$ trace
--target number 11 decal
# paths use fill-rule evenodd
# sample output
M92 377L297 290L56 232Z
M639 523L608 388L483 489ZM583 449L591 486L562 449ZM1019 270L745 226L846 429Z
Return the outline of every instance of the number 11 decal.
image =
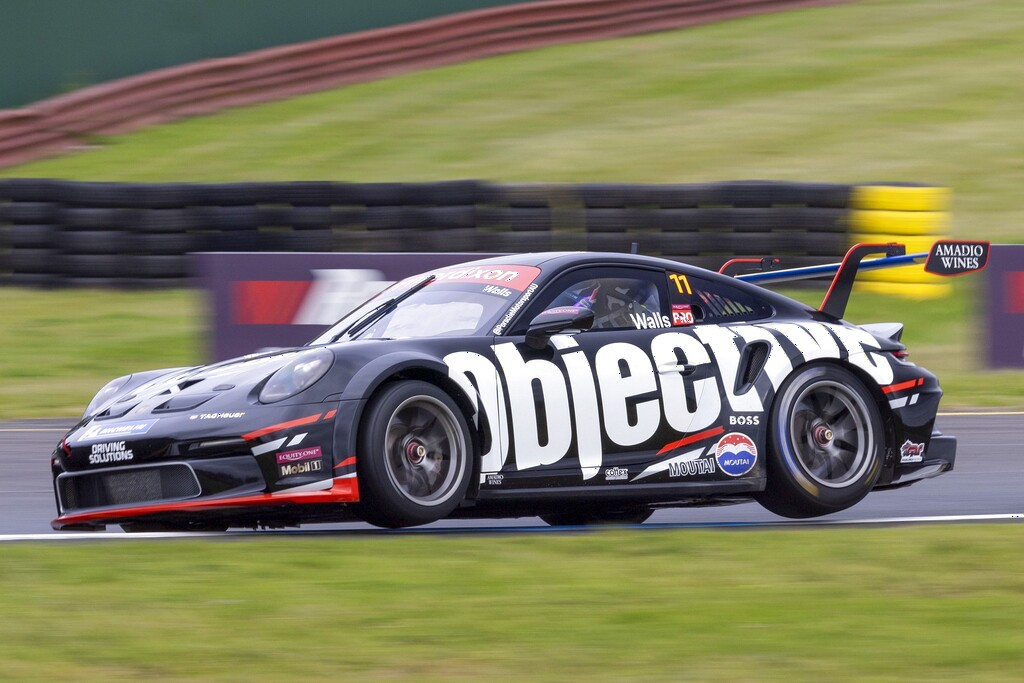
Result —
M676 285L678 293L692 295L692 291L686 276L684 275L672 273L668 276Z

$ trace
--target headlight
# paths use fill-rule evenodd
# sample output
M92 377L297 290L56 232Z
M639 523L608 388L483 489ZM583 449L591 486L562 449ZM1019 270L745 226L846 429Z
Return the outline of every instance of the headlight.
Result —
M98 408L107 402L117 394L128 382L133 375L128 375L113 380L109 382L102 388L96 394L86 409L84 415L88 416L95 412Z
M319 380L330 369L334 356L332 352L324 348L302 352L286 365L274 373L266 383L260 392L259 399L261 403L273 403L290 397L309 387Z

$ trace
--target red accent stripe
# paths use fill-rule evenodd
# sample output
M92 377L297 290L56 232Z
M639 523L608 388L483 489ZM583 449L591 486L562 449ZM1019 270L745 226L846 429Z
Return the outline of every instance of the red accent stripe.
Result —
M344 460L333 468L336 469L344 467L355 464L356 460L355 455Z
M882 392L886 394L898 392L906 389L910 389L923 384L924 380L923 378L916 379L882 387Z
M69 514L57 518L53 523L55 529L69 525L113 519L142 516L167 512L182 512L218 509L286 504L342 503L359 502L358 482L355 477L334 480L332 488L328 490L277 494L258 494L229 498L203 499L112 509L76 514Z
M725 431L723 425L700 432L696 433L675 442L665 445L662 449L657 452L659 456L674 449L721 434Z
M337 411L336 409L332 409L324 416L324 420L328 420L332 418L336 415Z
M269 426L243 435L243 439L249 441L274 432L298 426L309 424L318 421L323 414L317 414Z

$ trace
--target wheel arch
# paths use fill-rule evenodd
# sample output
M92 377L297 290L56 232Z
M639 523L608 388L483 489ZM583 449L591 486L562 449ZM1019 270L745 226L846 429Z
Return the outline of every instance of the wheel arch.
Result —
M884 431L883 437L884 451L882 467L878 483L886 481L891 477L895 469L895 458L894 451L895 433L894 416L891 408L882 391L881 387L875 379L862 368L853 363L837 358L816 358L794 366L791 372L783 379L783 383L790 378L810 366L830 366L840 368L849 372L859 379L868 392L879 413ZM782 391L775 391L770 402L764 411L769 423L768 430L771 430L771 419L774 415L775 407L781 396ZM771 444L767 429L765 435L766 445Z
M475 499L478 491L481 468L481 454L486 441L492 437L486 433L486 420L476 420L474 402L447 373L447 366L435 359L425 358L417 362L404 363L400 366L378 376L372 383L368 383L354 419L355 429L353 435L356 444L365 426L365 413L373 398L388 385L407 380L419 380L435 385L449 396L456 404L470 428L471 448L471 459L470 484L466 499Z

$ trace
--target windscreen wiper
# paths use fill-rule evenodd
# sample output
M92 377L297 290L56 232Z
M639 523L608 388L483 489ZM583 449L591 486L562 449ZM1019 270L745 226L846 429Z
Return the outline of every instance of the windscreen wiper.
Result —
M392 311L403 301L425 287L436 279L435 275L431 274L418 283L401 294L386 301L373 308L331 339L332 344L346 334L352 339L357 334L379 320Z

